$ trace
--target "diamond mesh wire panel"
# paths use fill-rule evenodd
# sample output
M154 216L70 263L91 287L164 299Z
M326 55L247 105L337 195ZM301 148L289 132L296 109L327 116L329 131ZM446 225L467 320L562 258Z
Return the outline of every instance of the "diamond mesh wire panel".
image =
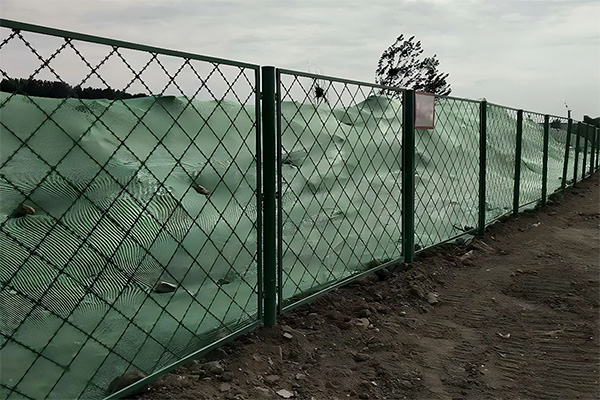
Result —
M376 86L280 70L279 75L280 157L281 227L280 260L280 298L284 304L290 304L313 292L318 291L348 277L387 261L401 257L401 198L402 107L399 90L396 97L384 97Z
M585 141L586 143L585 134L585 128L583 123L579 122L573 124L573 133L572 142L574 147L575 155L575 162L576 170L572 172L574 172L574 183L582 180L584 161Z
M583 134L585 138L585 142L584 149L585 154L584 161L585 163L583 172L582 177L587 177L591 175L593 168L592 168L594 144L595 127L590 124L585 123L583 129Z
M513 203L517 123L517 110L506 108L488 103L487 114L487 159L486 182L486 221L491 221L511 211Z
M568 118L550 116L548 156L548 170L547 193L550 194L561 188L563 183L562 181L565 162L567 163L567 172L566 177L572 176L572 172L569 174L569 166L572 171L573 161L573 153L570 147L567 150ZM569 138L569 144L571 143Z
M60 399L71 398L99 399L107 396L110 381L132 368L150 375L234 330L259 321L259 256L257 170L260 160L257 150L257 92L258 67L159 50L149 51L104 39L95 42L2 27L0 44L2 85L0 96L1 127L0 180L0 279L2 283L0 294L0 398Z
M523 131L521 153L520 188L519 199L519 206L527 205L535 202L541 199L542 189L543 156L544 130L544 115L530 112L524 112L523 119Z
M478 102L446 97L437 97L435 105L435 128L431 130L415 130L415 248L426 248L461 235L477 226L478 221L479 181L479 136L480 106Z

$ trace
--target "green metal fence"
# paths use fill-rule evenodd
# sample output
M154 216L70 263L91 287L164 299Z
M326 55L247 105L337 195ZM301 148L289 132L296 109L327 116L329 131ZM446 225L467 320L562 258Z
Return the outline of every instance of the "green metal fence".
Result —
M257 326L261 320L261 267L260 146L259 67L11 22L2 20L2 78L36 79L59 82L54 88L92 87L141 95L123 100L36 97L22 94L26 88L17 86L12 93L1 92L0 102L2 138L0 172L1 318L1 398L104 398L110 382L125 371L135 369L149 375L170 369L192 355L245 329Z
M306 296L320 292L362 272L402 258L402 193L401 179L402 161L399 156L402 150L402 91L365 83L286 70L277 70L278 183L278 223L279 307L284 310ZM382 90L391 91L392 96L382 96Z
M257 326L275 324L278 315L365 274L401 261L412 262L415 252L467 235L484 234L485 227L505 215L546 203L548 197L598 170L600 145L599 129L581 122L460 98L435 97L435 128L415 130L415 92L363 82L230 61L8 21L0 20L0 71L3 79L20 78L0 92L0 358L0 399L117 398L132 391L160 375ZM140 370L149 377L115 394L108 390L111 380L129 370ZM33 96L27 87L35 79L48 81L46 96Z
M418 249L424 249L460 236L478 227L479 209L479 185L480 107L480 103L475 101L448 97L436 97L435 128L430 130L420 129L415 132L415 244Z

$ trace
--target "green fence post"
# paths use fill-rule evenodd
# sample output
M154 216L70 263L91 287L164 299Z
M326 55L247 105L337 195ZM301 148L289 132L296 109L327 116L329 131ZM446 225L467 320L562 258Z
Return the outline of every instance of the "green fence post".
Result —
M487 152L487 101L483 100L480 104L480 150L479 155L480 159L479 178L479 211L478 234L482 237L485 233L486 219L486 168L487 162L486 158Z
M584 141L584 145L583 160L582 166L581 179L585 179L587 170L586 166L587 162L588 142L588 124L583 124L584 126L585 136L583 137Z
M519 203L520 181L521 159L522 144L523 124L523 110L518 110L517 115L517 134L516 141L515 164L515 169L513 207L513 214L517 215L519 208Z
M596 169L597 171L600 165L599 161L600 157L600 128L596 128Z
M263 127L262 131L263 149L263 183L264 203L263 222L264 270L263 276L264 282L264 326L273 326L276 320L277 300L277 286L276 239L276 124L275 67L262 67L262 121Z
M580 142L581 126L581 122L578 122L577 125L576 133L575 154L574 165L573 182L573 186L575 186L577 179L578 166L579 158L579 148Z
M590 166L589 170L590 175L593 174L594 170L595 157L596 135L596 128L590 125L591 130L592 132L591 136L590 157Z
M415 187L414 183L415 165L415 130L414 126L415 110L415 94L414 90L405 90L403 93L403 116L402 133L403 137L402 150L402 249L405 262L410 263L414 260L414 207Z
M544 125L543 148L543 158L542 181L542 193L541 204L542 206L546 205L547 199L547 192L548 170L548 165L549 129L549 115L544 115Z
M565 151L563 171L562 178L561 186L561 190L564 191L566 187L567 176L568 170L568 166L570 150L570 146L572 127L572 120L570 117L568 120L567 131Z

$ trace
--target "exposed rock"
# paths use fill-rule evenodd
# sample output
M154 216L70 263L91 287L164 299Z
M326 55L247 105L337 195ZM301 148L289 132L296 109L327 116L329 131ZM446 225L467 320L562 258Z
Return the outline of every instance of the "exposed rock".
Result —
M136 370L126 372L120 376L112 380L108 387L109 394L115 393L126 387L131 385L136 382L146 377L146 375L140 371ZM146 392L149 386L145 385L136 390L131 394L137 394Z
M276 392L280 397L288 399L286 398L289 398L294 397L294 393L291 392L285 389L283 389Z
M37 212L36 211L32 206L24 204L22 204L13 212L12 216L15 218L19 218L28 215L33 215Z
M154 286L153 291L157 293L169 293L174 291L178 288L177 287L176 285L168 282L162 281Z
M205 364L205 368L207 372L213 375L221 375L224 373L224 369L220 362L218 361L210 361L206 363Z
M426 298L427 300L430 305L434 305L438 303L439 302L437 293L429 292Z
M368 360L372 357L367 354L361 353L355 353L357 354L353 354L353 360L357 362L363 362Z
M269 375L265 377L265 381L270 383L274 383L280 380L280 376L278 375Z

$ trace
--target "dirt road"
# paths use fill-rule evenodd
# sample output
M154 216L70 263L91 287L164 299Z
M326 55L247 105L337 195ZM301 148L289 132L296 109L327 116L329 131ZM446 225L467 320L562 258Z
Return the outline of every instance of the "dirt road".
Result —
M564 198L539 210L508 218L489 228L484 238L460 246L448 245L419 256L415 263L377 274L327 295L282 317L275 328L263 328L240 338L211 354L211 361L199 360L157 380L143 399L374 399L600 399L600 332L599 328L600 276L600 198L599 173L568 190Z

